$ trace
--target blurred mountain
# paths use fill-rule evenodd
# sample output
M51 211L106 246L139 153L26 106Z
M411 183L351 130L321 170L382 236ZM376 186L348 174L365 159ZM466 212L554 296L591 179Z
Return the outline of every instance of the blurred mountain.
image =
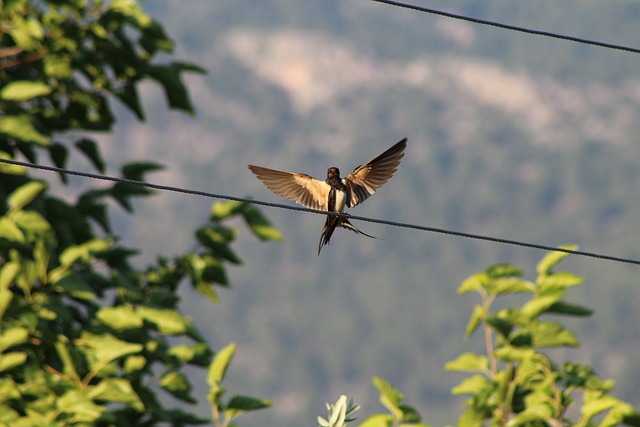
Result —
M213 2L193 0L189 2L143 2L143 6L164 23L176 42L178 55L205 67L210 74L190 77L189 83L199 115L193 118L165 112L163 94L151 83L145 89L149 122L141 126L121 112L122 126L104 142L110 164L146 158L168 166L153 182L280 202L245 167L250 163L324 176L327 167L335 165L346 171L369 160L405 136L409 138L408 152L395 178L352 214L552 245L579 243L584 250L640 259L635 231L640 227L639 179L640 88L636 74L638 55L491 28L370 2L329 0ZM340 229L320 257L315 254L323 217L272 209L265 212L284 233L282 244L262 244L242 235L237 250L246 263L231 274L232 289L221 293L222 302L216 306L185 293L184 304L216 348L235 340L239 348L230 372L230 390L275 400L273 409L247 416L241 423L247 426L293 426L324 413L324 404L347 392L363 405L362 416L380 410L371 377L381 375L398 387L433 426L455 421L464 401L449 394L460 378L443 370L444 364L462 351L482 348L480 340L462 338L474 298L456 296L456 288L464 278L497 262L512 262L524 267L532 280L540 251L358 222L358 227L384 240L369 240ZM617 380L617 396L640 405L639 330L637 267L573 256L563 266L586 278L586 284L572 292L575 301L597 309L593 318L572 323L584 345L579 350L556 353L561 360L569 357L595 365L601 375ZM640 39L640 4L624 1L447 2L447 11L622 45ZM138 205L139 216L117 218L124 241L145 251L139 262L180 251L192 242L190 231L207 217L210 200L162 193ZM442 2L414 1L424 6L442 8Z

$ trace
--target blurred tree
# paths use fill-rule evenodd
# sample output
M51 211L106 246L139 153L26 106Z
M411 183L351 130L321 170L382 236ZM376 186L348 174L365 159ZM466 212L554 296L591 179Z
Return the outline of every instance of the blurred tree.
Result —
M132 213L132 198L152 194L148 189L118 183L84 192L71 203L49 194L47 182L34 179L24 168L0 163L0 423L4 425L186 425L206 422L185 410L169 408L159 394L162 390L185 404L196 403L184 366L208 367L214 423L224 426L244 411L269 406L267 401L239 396L223 402L221 382L233 354L232 345L215 357L196 327L180 310L177 289L187 280L206 297L217 301L215 286L228 286L225 264L241 262L230 246L238 231L221 223L235 216L243 216L253 233L262 240L279 239L279 234L253 206L235 203L214 204L209 222L194 233L199 244L192 252L160 260L143 271L134 268L128 260L138 251L120 245L110 226L107 204L109 197ZM153 79L163 88L170 108L194 113L182 76L184 72L203 72L198 66L179 62L158 63L158 54L171 55L174 46L161 25L145 14L134 0L94 1L43 1L17 0L0 2L0 158L24 158L37 163L46 151L54 165L64 168L71 152L85 155L97 170L104 173L106 167L97 144L86 131L109 131L114 123L111 102L118 98L139 120L145 119L137 88L143 79ZM122 177L142 181L144 174L161 168L156 163L142 162L123 166Z

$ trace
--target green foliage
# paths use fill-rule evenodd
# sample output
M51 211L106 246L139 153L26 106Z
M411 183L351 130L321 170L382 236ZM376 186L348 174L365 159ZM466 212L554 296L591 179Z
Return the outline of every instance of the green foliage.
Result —
M223 402L222 397L225 391L221 384L225 377L227 370L235 352L235 344L232 343L219 351L209 366L208 382L210 386L210 390L208 398L212 406L213 419L216 426L223 427L229 426L233 419L248 411L266 408L270 406L271 402L266 400L240 395L236 395L230 398L228 402Z
M360 424L360 427L429 427L425 424L421 423L421 416L416 409L408 405L402 403L404 395L385 380L379 377L374 377L373 382L380 394L380 403L387 408L389 414L377 414L373 415ZM328 420L318 416L318 423L320 427L346 427L348 423L355 420L354 414L360 409L360 405L354 405L353 400L350 398L347 404L347 395L342 395L334 405L326 404L328 415Z
M328 413L328 417L326 420L319 416L318 419L318 423L320 427L346 427L347 423L355 420L354 414L360 409L360 405L354 405L351 398L347 403L347 396L342 394L334 405L327 403L326 406Z
M121 183L82 192L72 202L50 195L47 183L31 178L23 167L0 167L0 424L22 426L49 425L185 425L207 423L184 409L170 409L166 395L178 401L181 408L196 401L184 369L189 366L223 373L215 382L218 391L230 358L226 349L215 356L190 318L181 311L178 289L186 283L210 299L217 300L215 286L229 286L226 267L241 261L230 248L238 232L223 222L241 216L261 241L278 237L277 232L253 206L223 203L211 209L231 211L224 219L213 217L195 233L199 243L191 252L159 259L143 271L132 266L131 259L138 251L122 246L111 230L107 207L110 199L131 213L133 198L153 194L149 190ZM160 25L144 13L136 2L127 0L74 2L16 0L2 3L0 66L0 153L3 158L25 157L33 162L46 150L56 166L65 166L73 147L101 172L107 169L97 144L80 131L108 131L114 122L109 100L117 98L141 120L144 116L137 89L143 78L157 81L164 89L170 107L192 113L191 103L181 76L184 71L202 71L193 65L176 62L163 65L156 62L157 53L170 54L174 46ZM269 402L238 395L223 405L219 393L214 405L227 411L229 421L243 412L267 407ZM138 180L161 167L150 162L134 162L122 167L122 177Z
M446 370L466 373L470 375L451 391L457 395L469 395L467 409L459 418L459 426L481 426L487 421L496 426L567 425L587 426L638 425L639 415L630 405L607 394L613 387L613 381L600 379L588 365L570 362L558 365L542 352L542 348L565 347L576 347L580 344L573 333L558 322L547 320L547 315L588 316L592 310L563 300L568 288L579 285L583 280L569 272L555 272L554 268L568 254L558 251L547 254L537 265L538 276L535 283L521 279L522 271L516 267L507 265L494 266L465 280L458 290L459 294L474 292L480 295L482 301L474 309L467 328L467 337L480 329L484 331L486 354L465 353L446 365ZM498 297L514 293L527 295L528 299L519 307L506 307L493 312L492 305ZM570 421L568 410L576 404L581 404L578 421Z
M466 352L446 364L446 370L470 375L451 390L454 395L468 395L465 412L459 417L458 425L462 427L487 425L496 426L561 426L565 425L610 427L617 425L640 426L640 414L630 405L608 394L614 387L613 380L603 380L588 365L567 361L558 366L540 349L551 347L574 347L580 345L573 334L559 323L541 319L547 315L589 316L592 310L563 300L568 288L580 284L582 279L568 272L555 272L554 267L569 254L559 251L548 253L538 264L536 283L522 279L523 271L512 265L496 265L465 280L458 289L459 294L474 292L480 294L482 303L474 308L467 329L467 337L483 328L487 355ZM375 376L373 381L380 393L380 401L390 414L375 414L362 423L361 427L423 426L420 414L413 408L402 403L404 396L387 381ZM346 396L342 396L335 405L327 405L329 421L318 416L319 427L344 427L348 421L349 408L360 408L351 402L346 406ZM496 299L509 294L524 294L530 297L519 307L508 307L492 312L492 306ZM578 410L569 410L578 405Z

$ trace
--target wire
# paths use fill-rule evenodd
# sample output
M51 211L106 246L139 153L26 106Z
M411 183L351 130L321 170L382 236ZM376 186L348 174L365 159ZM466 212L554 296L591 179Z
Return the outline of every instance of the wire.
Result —
M542 36L564 40L612 49L635 53L640 53L640 49L626 46L607 43L586 39L544 31L537 30L491 21L460 15L439 10L415 5L391 0L370 0L375 2L382 3L394 6L418 11L470 22L529 34Z
M555 251L629 264L640 265L640 260L619 257L559 247L537 244L514 240L476 234L467 233L419 225L372 218L358 216L345 213L330 212L312 209L300 206L295 206L221 194L150 183L128 179L71 170L67 169L0 158L0 163L8 164L74 175L83 177L139 186L166 191L170 191L201 196L211 198L221 199L263 206L311 213L323 215L344 216L351 219L396 227L425 231L499 243L550 251Z

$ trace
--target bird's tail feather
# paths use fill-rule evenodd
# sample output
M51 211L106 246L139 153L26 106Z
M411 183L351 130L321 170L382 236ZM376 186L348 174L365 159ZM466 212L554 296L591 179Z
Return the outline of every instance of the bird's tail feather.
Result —
M347 218L340 216L328 215L323 229L321 235L318 248L318 256L321 250L324 245L328 245L330 243L330 239L336 227L344 228L350 230L354 232L371 238L378 239L377 237L365 233L352 224Z

